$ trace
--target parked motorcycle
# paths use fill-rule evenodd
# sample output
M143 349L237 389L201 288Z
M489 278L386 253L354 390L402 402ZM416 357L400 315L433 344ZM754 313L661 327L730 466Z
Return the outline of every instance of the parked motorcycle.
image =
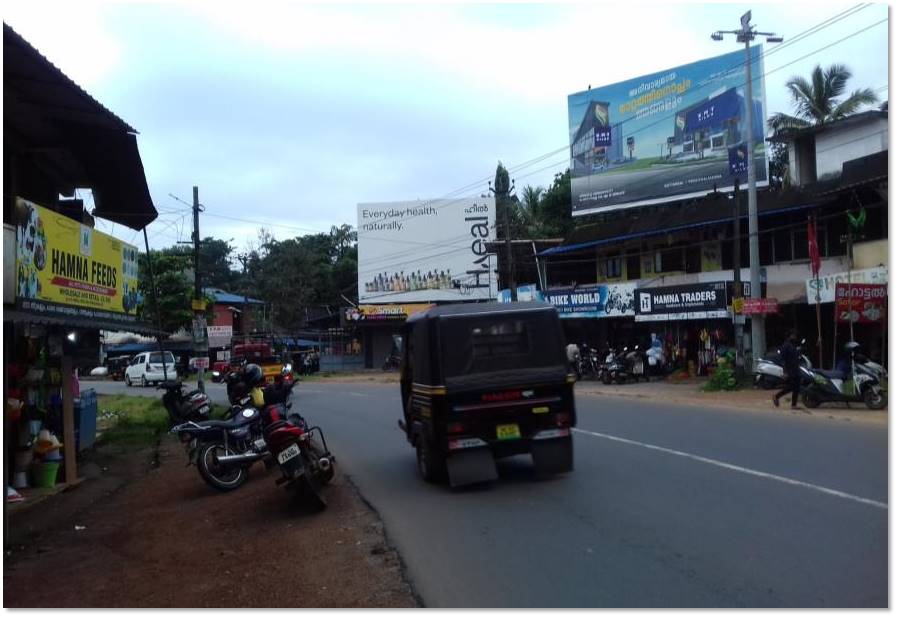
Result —
M627 353L624 358L626 369L625 376L631 376L637 383L640 378L644 378L647 382L649 379L646 369L647 364L644 352L640 350L639 345L635 345L634 348Z
M320 427L309 427L304 419L284 419L284 414L287 408L283 403L266 406L264 414L264 435L269 448L282 473L282 477L278 479L277 484L285 484L287 489L320 510L326 508L327 503L322 493L322 487L330 481L335 473L333 465L335 458L328 449ZM227 460L221 460L223 464L228 465Z
M169 416L169 427L192 420L198 422L209 419L211 408L209 397L202 391L195 389L185 393L185 386L181 381L170 381L161 382L158 388L165 391L162 397L162 402Z
M764 389L780 388L784 386L784 370L782 357L778 350L766 354L764 358L760 359L757 364L754 381L755 385ZM802 339L797 348L800 366L811 369L812 365L809 357L803 353L803 349L806 343L806 339Z
M382 371L395 370L400 369L401 355L391 353L386 358L382 366Z
M269 453L263 433L260 411L250 405L243 407L233 406L230 413L222 420L189 421L173 427L170 432L176 434L185 447L188 455L188 465L195 464L203 480L213 488L222 491L230 491L239 488L248 478L249 467L255 462L266 459ZM230 466L221 465L220 460L225 457L230 457Z
M858 352L859 345L853 341L844 346L849 355L849 367L847 371L840 370L828 371L820 369L810 369L802 366L800 370L809 383L802 389L802 401L807 408L814 408L826 402L864 403L869 409L882 409L887 407L887 392L884 387L887 377L886 371L880 364L872 362L865 356Z

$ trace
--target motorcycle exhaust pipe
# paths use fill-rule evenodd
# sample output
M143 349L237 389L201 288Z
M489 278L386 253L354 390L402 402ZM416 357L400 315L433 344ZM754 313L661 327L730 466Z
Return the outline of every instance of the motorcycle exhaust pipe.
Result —
M216 458L218 465L224 468L231 468L250 464L264 458L268 453L249 452L241 454L218 456Z

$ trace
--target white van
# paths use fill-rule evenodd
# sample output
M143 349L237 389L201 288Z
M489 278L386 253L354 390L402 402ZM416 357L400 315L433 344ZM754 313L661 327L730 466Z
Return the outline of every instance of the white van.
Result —
M170 351L165 351L165 370L163 375L162 353L157 351L137 354L131 361L125 371L125 382L128 387L137 384L144 386L154 382L158 383L166 380L177 380L178 376L175 367L175 358Z

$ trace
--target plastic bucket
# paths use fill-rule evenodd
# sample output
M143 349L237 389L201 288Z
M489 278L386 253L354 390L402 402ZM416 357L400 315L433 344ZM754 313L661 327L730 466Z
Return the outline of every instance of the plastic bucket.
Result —
M43 462L45 463L35 464L33 468L34 483L35 487L46 488L50 488L55 486L60 464L57 462Z

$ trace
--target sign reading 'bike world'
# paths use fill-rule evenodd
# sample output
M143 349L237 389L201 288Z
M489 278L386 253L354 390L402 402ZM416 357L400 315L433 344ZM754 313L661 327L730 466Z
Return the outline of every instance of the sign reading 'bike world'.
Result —
M727 286L725 282L708 283L652 288L641 288L637 290L635 306L636 312L635 321L656 321L717 318L724 318L728 316L727 303Z
M86 319L109 319L125 323L135 321L137 309L143 299L138 290L138 248L65 216L21 198L16 198L16 305L23 310Z

